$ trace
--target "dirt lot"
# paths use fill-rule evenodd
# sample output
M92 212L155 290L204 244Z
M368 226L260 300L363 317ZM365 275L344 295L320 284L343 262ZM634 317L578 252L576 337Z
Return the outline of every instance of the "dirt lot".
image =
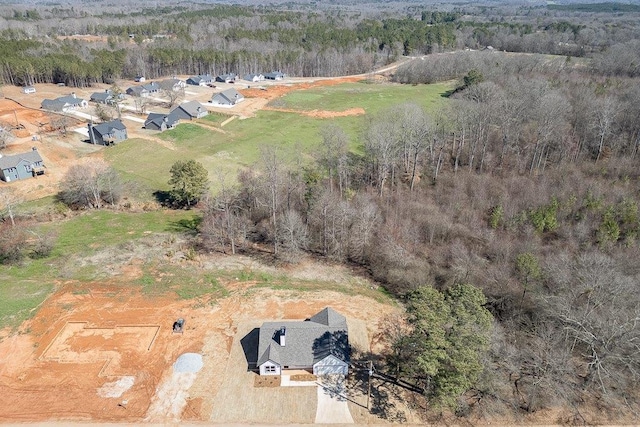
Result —
M268 319L305 319L329 305L347 316L356 347L368 347L379 334L380 320L398 309L364 297L325 291L290 291L248 287L246 282L225 283L229 295L213 304L206 299L182 300L166 297L149 297L123 286L123 282L134 280L141 274L139 260L133 260L120 268L124 273L118 281L83 284L59 283L59 289L42 306L34 318L25 323L16 335L5 329L0 335L0 395L11 396L11 405L0 405L0 422L63 420L177 422L181 420L229 422L288 422L311 423L315 416L316 388L305 390L295 387L253 388L253 373L246 372L246 359L239 342L251 329ZM176 374L171 367L179 356L187 351L203 355L204 367L196 375ZM349 276L346 269L337 266L335 274L325 267L308 262L286 273L307 278L313 272L338 279ZM200 261L203 269L256 266L256 262L243 258L211 257ZM184 334L172 334L171 323L178 317L186 318ZM382 420L367 413L367 422ZM273 411L274 401L281 410Z

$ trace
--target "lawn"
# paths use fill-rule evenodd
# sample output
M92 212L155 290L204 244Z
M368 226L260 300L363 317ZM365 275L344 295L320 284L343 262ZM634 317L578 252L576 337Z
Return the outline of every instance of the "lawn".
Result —
M341 111L352 108L362 107L368 114L374 114L387 107L402 103L411 102L421 105L430 112L445 101L441 95L451 89L451 85L446 83L426 85L379 84L373 83L353 83L333 86L323 86L311 89L291 92L283 97L278 99L276 103L284 108L303 110L316 110Z
M235 181L238 171L256 162L260 156L260 147L267 145L279 147L284 157L297 162L307 162L312 160L314 151L320 142L320 129L330 123L335 123L342 127L351 138L351 149L357 152L360 145L360 136L366 121L366 116L353 116L330 119L313 118L297 114L272 111L259 111L254 118L233 121L224 127L225 133L215 132L194 124L181 124L175 129L157 135L168 144L140 139L127 140L105 151L105 157L125 178L143 184L149 194L157 190L168 190L169 168L177 160L195 159L203 164L208 171L213 192L219 187L220 176L226 176L225 181ZM431 111L446 101L441 95L451 87L446 84L422 85L416 86L393 84L350 83L291 92L277 101L290 108L303 110L320 109L338 111L358 107L362 108L369 114L374 114L387 107L406 102L414 102ZM220 116L211 117L214 124Z

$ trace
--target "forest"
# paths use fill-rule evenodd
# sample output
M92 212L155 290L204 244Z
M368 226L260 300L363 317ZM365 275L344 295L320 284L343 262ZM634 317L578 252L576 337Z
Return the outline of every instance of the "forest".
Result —
M251 254L255 244L268 249L275 263L294 263L307 255L360 268L408 308L406 322L388 325L393 345L377 362L377 368L423 389L425 414L435 417L444 406L463 418L471 413L525 415L560 405L567 410L554 422L576 424L609 421L638 418L640 367L640 168L640 13L634 5L520 5L442 4L440 8L396 3L392 13L328 6L309 10L305 4L282 6L209 6L145 9L126 15L104 11L99 16L80 6L72 9L5 7L0 24L1 78L6 85L53 82L84 86L139 74L156 77L178 74L244 72L277 69L294 76L330 76L365 73L405 56L427 56L396 69L390 80L403 86L455 81L444 108L432 114L412 103L394 105L369 118L355 139L331 121L321 131L322 142L310 164L293 163L272 143L261 148L259 162L241 171L236 183L218 182L216 195L201 195L198 250ZM74 34L104 35L104 41L92 44L57 37ZM111 190L107 204L118 203Z
M35 9L8 5L0 8L0 24L1 82L20 85L44 82L63 83L72 86L89 86L94 83L111 83L118 78L130 78L142 74L151 78L177 74L222 73L234 72L240 74L278 69L291 76L331 76L366 73L406 55L421 55L461 49L480 49L490 46L498 50L583 57L611 54L633 56L638 50L628 42L638 39L637 11L627 7L623 13L565 8L507 5L488 8L471 3L428 8L394 3L389 14L383 14L372 8L326 6L309 11L305 4L272 7L229 5L140 8L133 6L131 13L125 15L107 8L97 11L78 5L68 8L45 6ZM101 41L89 42L66 38L73 35L99 36ZM636 62L621 61L632 68Z

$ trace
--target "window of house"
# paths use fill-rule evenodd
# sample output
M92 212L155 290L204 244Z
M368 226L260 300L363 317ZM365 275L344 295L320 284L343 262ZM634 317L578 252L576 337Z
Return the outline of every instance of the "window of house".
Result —
M265 368L265 372L270 373L275 373L276 371L276 367L274 366L266 366Z

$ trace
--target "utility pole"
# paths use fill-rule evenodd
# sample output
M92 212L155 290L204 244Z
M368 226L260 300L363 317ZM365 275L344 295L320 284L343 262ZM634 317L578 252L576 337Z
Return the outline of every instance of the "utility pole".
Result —
M371 360L369 360L368 365L369 363L368 376L368 388L367 405L367 409L370 410L370 406L371 388L371 380L373 372L373 364Z

